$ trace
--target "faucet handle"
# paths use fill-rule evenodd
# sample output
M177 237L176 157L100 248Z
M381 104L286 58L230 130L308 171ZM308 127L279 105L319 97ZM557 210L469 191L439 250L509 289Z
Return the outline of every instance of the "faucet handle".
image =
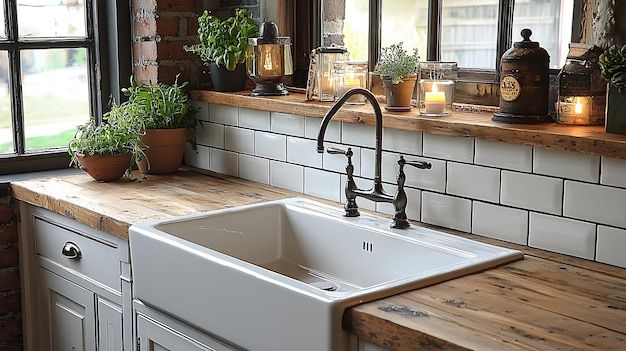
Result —
M351 148L349 148L346 150L339 148L333 147L329 147L325 150L330 154L342 154L349 158L350 160L353 155L353 152Z
M432 164L428 162L422 161L407 161L405 160L403 155L401 155L399 160L398 161L399 166L401 171L405 165L409 165L420 169L430 169L432 168Z

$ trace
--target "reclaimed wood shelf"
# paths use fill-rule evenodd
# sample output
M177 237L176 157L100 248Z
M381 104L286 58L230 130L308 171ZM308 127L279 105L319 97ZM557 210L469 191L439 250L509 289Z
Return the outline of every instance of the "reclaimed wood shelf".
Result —
M417 109L410 112L392 112L384 111L384 127L413 131L421 131L438 135L472 137L487 140L551 148L626 159L626 135L606 134L603 126L574 126L551 123L535 124L510 124L491 121L491 114L477 113L455 112L446 117L422 117L417 115ZM203 90L195 90L190 92L193 100L260 110L320 118L324 116L333 103L313 102L305 101L304 94L296 93L279 97L251 97L248 92L225 93ZM335 116L335 120L353 123L375 125L375 118L370 106L346 106Z

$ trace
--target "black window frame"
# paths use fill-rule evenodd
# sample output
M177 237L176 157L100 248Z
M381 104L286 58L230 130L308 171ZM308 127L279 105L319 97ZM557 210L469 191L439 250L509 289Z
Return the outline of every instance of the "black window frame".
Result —
M131 43L131 24L130 1L85 0L86 37L32 38L20 38L17 11L17 0L4 0L4 6L6 38L0 38L0 50L8 52L9 64L9 89L11 97L11 111L13 134L14 152L0 155L0 175L64 168L69 167L69 158L66 148L55 148L27 151L25 147L23 99L22 95L20 54L21 50L42 49L86 48L90 96L90 114L100 123L104 112L107 108L111 99L120 101L120 87L128 83L132 70Z

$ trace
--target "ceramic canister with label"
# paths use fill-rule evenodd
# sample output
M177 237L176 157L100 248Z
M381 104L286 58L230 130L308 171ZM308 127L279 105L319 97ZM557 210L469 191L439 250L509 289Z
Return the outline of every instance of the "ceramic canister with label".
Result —
M544 122L549 119L549 55L546 50L540 47L538 42L530 41L531 29L525 29L521 31L523 41L515 42L512 48L505 52L501 60L500 83L500 111L494 114L492 120L511 123L531 123Z

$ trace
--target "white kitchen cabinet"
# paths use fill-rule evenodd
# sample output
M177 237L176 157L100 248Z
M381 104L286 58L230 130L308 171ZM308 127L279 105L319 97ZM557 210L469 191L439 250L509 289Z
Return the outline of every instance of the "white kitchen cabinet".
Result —
M97 306L98 326L98 351L120 351L124 350L123 339L123 312L121 307L98 296Z

